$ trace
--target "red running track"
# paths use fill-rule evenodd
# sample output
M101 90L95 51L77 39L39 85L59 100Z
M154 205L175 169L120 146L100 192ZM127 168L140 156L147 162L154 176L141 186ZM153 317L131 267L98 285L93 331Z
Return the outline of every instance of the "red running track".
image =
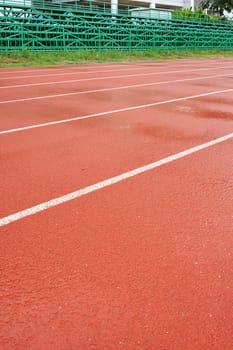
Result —
M233 257L232 253L233 237L233 92L232 59L187 60L70 66L22 69L4 69L0 71L0 151L1 173L0 237L1 243L0 308L0 349L83 349L116 350L121 349L170 350L231 350L233 334ZM49 201L79 190L160 160L172 155L169 163L152 168L114 184L112 180L103 186L98 185L95 191L49 208ZM224 137L200 150L195 146ZM185 151L181 158L177 160L175 154ZM39 205L39 213L33 213L34 207ZM28 209L24 218L23 209ZM41 203L47 203L47 210Z

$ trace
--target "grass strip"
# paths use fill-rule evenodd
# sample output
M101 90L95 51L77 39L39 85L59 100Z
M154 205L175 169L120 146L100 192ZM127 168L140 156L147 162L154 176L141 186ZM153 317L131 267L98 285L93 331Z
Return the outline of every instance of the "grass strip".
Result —
M26 50L15 52L8 52L0 53L0 68L9 67L37 66L41 66L71 64L78 64L101 62L113 62L132 61L177 59L188 58L214 58L233 57L233 50L228 50L224 51L220 50L158 50L124 51L114 50L98 51L90 50L68 51L60 51L48 52L32 51L25 49Z

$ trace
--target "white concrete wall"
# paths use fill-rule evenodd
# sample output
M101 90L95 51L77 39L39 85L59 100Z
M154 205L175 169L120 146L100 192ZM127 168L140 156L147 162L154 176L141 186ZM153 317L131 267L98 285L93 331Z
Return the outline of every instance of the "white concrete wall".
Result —
M179 7L183 7L184 1L185 0L156 0L156 4L162 5L166 5L166 6L168 5L172 7L174 6Z

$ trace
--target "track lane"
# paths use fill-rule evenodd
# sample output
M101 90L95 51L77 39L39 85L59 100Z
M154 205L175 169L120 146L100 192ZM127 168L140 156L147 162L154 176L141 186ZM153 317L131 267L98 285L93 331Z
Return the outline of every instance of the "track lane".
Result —
M1 120L0 127L0 131L22 127L29 125L34 125L59 120L76 118L96 113L100 113L134 107L137 100L137 106L179 98L183 98L195 95L203 94L216 91L232 88L232 77L223 77L217 78L213 81L208 79L203 81L189 81L177 83L170 83L162 85L151 86L147 86L140 88L125 90L106 91L89 94L66 96L60 99L50 99L30 101L26 101L20 105L20 109L17 108L17 103L12 106L8 104L4 104L0 105L1 115Z
M232 288L233 264L231 251L233 226L232 215L233 183L232 140L222 144L71 202L1 228L0 243L1 270L0 281L0 335L1 349L75 348L108 350L133 349L163 349L213 350L228 349L232 339ZM72 190L108 176L146 163L233 131L232 104L232 92L141 110L128 112L106 118L93 119L15 134L0 136L1 186L1 211L6 212L34 204L53 195ZM19 103L12 113L9 109L1 113L1 122L11 118L11 123L28 121L28 117L41 121L40 111L44 109L36 103L22 111ZM232 80L223 78L209 83L182 84L182 89L185 93L223 87L232 87ZM126 97L121 94L114 97L135 102L139 102L143 97L130 91ZM176 96L179 85L168 87L168 94ZM47 104L46 109L53 108L58 115L62 100L59 105ZM155 91L164 98L167 91L159 88ZM67 102L61 112L65 115L70 111ZM104 101L109 99L109 94L97 96ZM55 116L46 111L48 117Z
M98 119L82 120L77 122L54 126L47 128L37 129L15 134L1 135L1 160L4 165L1 173L2 193L1 217L70 192L143 165L165 157L169 155L233 131L232 112L228 118L229 110L224 115L224 105L229 102L228 94L214 98L220 103L207 119L208 108L203 116L200 101L207 104L210 97L202 98L196 101L187 101L171 104L168 109L166 105L123 113L119 113ZM217 118L220 112L223 118Z
M106 79L82 80L75 82L70 82L62 84L48 85L40 85L36 87L23 87L19 89L1 89L0 105L12 101L16 101L22 99L30 100L30 98L42 98L48 96L56 96L56 94L65 95L74 94L80 91L81 92L105 89L110 88L108 89L133 85L134 86L142 84L148 85L153 84L157 85L168 82L181 82L186 80L213 79L220 77L228 79L232 76L232 72L225 69L223 72L207 71L195 71L183 72L182 75L176 73L165 75L161 73L154 75L154 74L122 76L118 79Z
M29 78L29 84L32 77L34 80L35 78L39 78L54 79L57 75L58 79L63 79L63 76L67 76L67 80L70 76L74 76L78 75L78 77L82 77L83 75L87 77L91 74L93 75L93 78L103 73L113 74L117 72L132 71L132 72L143 71L147 71L149 68L151 71L151 67L144 66L142 67L132 67L122 66L118 66L113 68L108 68L110 69L103 68L99 70L97 69L89 71L82 70L72 71L67 71L59 73L40 74L32 75L27 75L20 77L6 77L0 78L1 85L2 84L4 84L4 80L6 80L10 82L15 80L17 81L23 79L23 80L22 84L25 80L25 83Z
M0 72L5 76L7 76L7 74L10 78L12 74L20 74L18 77L20 78L22 73L24 75L30 73L35 73L35 77L38 73L43 73L47 71L49 73L54 73L64 71L74 71L74 72L82 70L87 70L89 69L94 70L99 67L104 68L113 68L116 64L119 68L120 67L132 66L126 62L119 62L115 64L113 63L104 64L104 63L96 63L92 65L90 64L79 63L79 64L56 65L50 66L45 66L41 68L41 66L34 67L24 67L20 69L18 68L0 68Z
M189 69L184 70L183 68L175 68L172 70L166 69L161 71L161 69L153 72L150 67L136 68L136 73L134 68L128 70L128 74L124 74L124 70L120 76L118 70L108 73L110 74L105 73L101 76L100 72L93 75L83 76L77 76L73 78L69 76L63 78L59 77L51 79L42 78L38 77L35 83L35 77L29 81L27 79L23 79L19 82L18 78L15 83L6 79L1 81L0 90L11 89L19 89L27 87L33 87L54 85L58 84L62 84L75 83L83 81L90 81L110 79L117 79L121 78L145 76L156 75L168 75L174 73L187 73L191 71L199 72L212 70L218 72L222 69L226 70L227 68L231 72L232 65L229 66L223 65L216 67L205 67Z
M208 66L217 66L222 63L226 64L232 61L232 58L223 58L221 59L217 58L215 59L180 59L174 60L140 61L134 61L132 62L128 61L122 62L100 63L88 64L86 63L59 65L40 67L5 68L0 68L0 72L2 77L7 76L11 77L13 73L14 75L20 73L19 78L22 74L35 73L35 77L39 72L46 72L50 73L64 71L72 71L87 70L89 69L94 70L98 68L105 68L124 67L129 67L136 66L145 67L150 66L151 68L164 67L183 67L200 66L200 67L204 64L208 64Z
M154 349L161 350L165 348L176 350L185 349L193 350L202 349L211 350L228 349L232 339L232 292L232 209L233 185L232 142L227 142L119 184L13 224L2 229L0 247L4 272L0 280L4 287L1 302L4 312L1 317L0 336L4 350L10 346L18 349L50 347L54 348L109 349Z

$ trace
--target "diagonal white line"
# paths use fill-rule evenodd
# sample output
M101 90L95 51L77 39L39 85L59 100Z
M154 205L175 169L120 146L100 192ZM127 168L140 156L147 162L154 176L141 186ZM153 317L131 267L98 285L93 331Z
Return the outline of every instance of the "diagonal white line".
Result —
M93 69L92 73L97 67L100 68L110 68L114 67L115 64L112 62L111 64L105 65L98 63L91 66L87 64L81 64L83 63L77 64L65 65L61 66L57 65L49 66L51 67L41 69L37 67L33 69L27 69L30 67L25 67L20 70L17 71L14 67L10 68L9 67L10 71L6 71L7 68L0 68L1 70L1 74L13 74L30 73L32 72L37 74L39 72L44 71L55 72L63 70L61 71L73 70L79 72L79 69ZM126 67L129 66L131 67L133 65L122 62L116 62L118 68L120 66ZM211 62L211 64L221 64L224 62L220 61L216 61L218 62ZM19 76L15 77L18 78L23 78L26 76ZM33 75L34 78L38 75ZM209 62L203 62L204 64Z
M218 75L206 76L191 78L162 81L150 83L139 84L131 85L116 87L97 89L91 90L87 90L70 93L57 94L41 96L37 96L28 98L24 98L11 100L0 101L0 104L6 104L22 102L30 101L35 100L47 99L52 98L63 97L93 93L110 91L128 89L137 88L142 87L159 85L172 83L176 83L188 81L202 80L207 79L222 77L232 76L233 74L220 74Z
M154 72L146 73L134 74L109 76L90 78L86 78L70 80L58 81L54 81L38 83L21 84L15 85L0 86L0 89L8 89L25 87L36 86L52 85L59 84L72 83L76 82L93 81L97 80L114 79L126 78L133 77L148 76L165 74L182 73L182 74L187 73L206 70L221 69L226 69L226 66L221 66L217 68L216 67L212 68L208 67L209 68L200 68L189 70L177 70L171 71L165 70L167 71Z
M60 73L44 74L30 75L22 76L18 76L17 79L36 78L40 77L61 76L68 75L87 74L92 74L114 72L123 71L138 70L142 70L142 67L136 67L131 68L123 66L125 67L123 68L102 70L90 71L77 71ZM0 78L0 82L2 80L6 80L15 79L15 77L3 77L5 78ZM150 67L144 67L144 68L148 69L146 68L150 69Z
M24 218L46 210L53 207L63 204L67 202L96 191L115 184L138 175L154 169L161 166L172 162L215 145L233 138L233 133L231 133L218 138L193 147L154 162L118 175L116 176L91 185L86 187L67 194L36 205L32 207L23 210L2 218L0 220L0 227L14 222Z
M57 69L56 70L54 74L54 70L52 74L38 74L38 70L34 70L35 75L23 75L15 77L16 76L6 77L2 77L1 76L0 81L3 80L18 79L35 78L41 77L60 76L68 75L85 74L89 74L104 73L129 70L142 70L142 68L147 68L151 70L151 68L158 68L157 65L153 66L146 64L140 65L140 67L136 66L137 67L130 65L123 64L119 65L115 66L117 67L111 66L106 66L106 68L110 68L114 67L115 69L96 70L88 71L84 71L78 70L78 68L82 69L82 67L75 68L73 67L69 68ZM189 63L191 64L187 64L177 65L173 66L169 65L169 69L172 68L180 68L184 67L185 68L190 66L193 67L193 64ZM56 73L59 70L65 70L65 72L63 73ZM214 63L215 65L212 69L217 69L218 67L219 66ZM72 69L74 71L70 72L67 72L68 69ZM210 63L208 63L208 67L210 67ZM224 66L226 67L224 68L232 68L230 67ZM218 63L222 65L222 62ZM205 69L207 68L205 67L201 67ZM124 67L122 68L118 69L120 68L118 67ZM165 68L165 66L162 67ZM28 72L27 70L26 73Z
M110 64L106 65L102 63L97 63L93 65L86 64L82 64L60 65L56 65L41 69L37 67L33 69L29 69L25 68L17 71L16 68L10 68L9 67L10 71L5 70L8 68L1 68L1 74L13 74L30 73L32 72L36 74L32 76L26 76L8 77L0 78L0 80L4 79L10 79L32 77L38 77L38 72L44 71L48 71L53 73L58 71L62 71L73 70L78 73L80 69L92 69L92 71L84 71L89 73L95 73L96 68L113 68L123 67L134 67L140 65L140 67L148 67L153 68L164 67L172 68L193 67L194 64L200 67L204 64L208 64L208 67L213 66L217 69L219 64L227 63L231 62L231 58L226 58L221 60L219 59L210 59L206 60L202 59L195 60L191 59L184 59L172 60L172 63L175 63L175 65L171 65L171 60L145 61L133 61L111 62ZM48 76L51 74L43 74L43 76Z
M60 120L38 124L22 127L11 129L4 130L0 131L0 135L13 133L17 132L21 132L27 130L55 125L73 122L80 120L92 118L102 117L103 116L116 113L123 112L140 109L156 106L166 104L177 102L194 99L202 97L231 92L233 91L233 87L232 89L228 89L215 91L206 93L188 96L162 101L141 105L134 106L130 107L107 111L98 113L91 114L73 118Z

